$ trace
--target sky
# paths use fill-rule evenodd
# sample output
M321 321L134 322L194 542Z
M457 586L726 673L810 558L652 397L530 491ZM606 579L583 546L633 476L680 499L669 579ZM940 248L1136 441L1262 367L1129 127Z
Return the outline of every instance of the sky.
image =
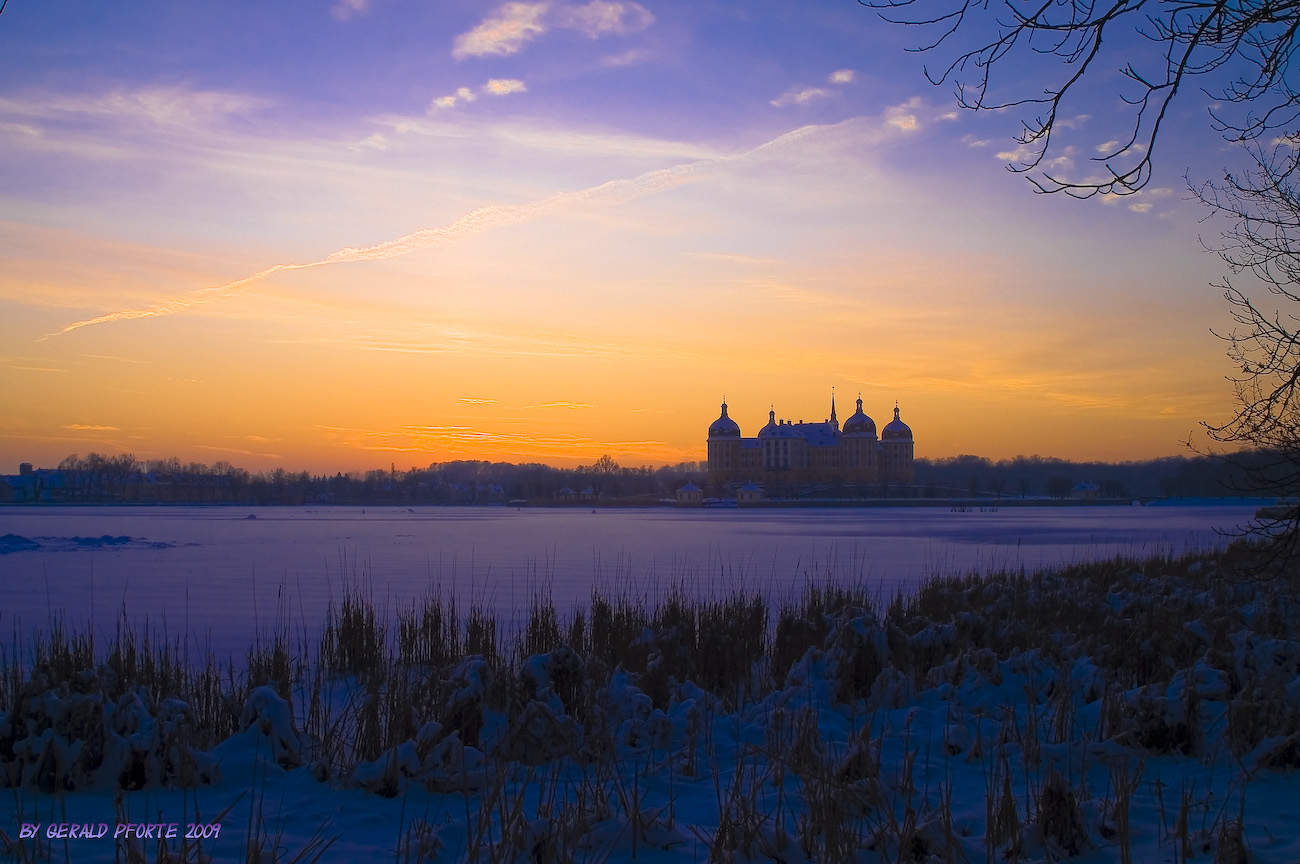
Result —
M0 474L90 451L327 473L471 458L576 465L608 453L624 466L704 459L706 431L724 399L747 437L768 419L824 420L833 394L842 421L858 396L879 425L898 407L915 434L917 457L1038 455L1115 461L1181 454L1202 423L1231 416L1230 366L1212 329L1229 329L1219 261L1201 243L1216 232L1183 178L1212 179L1234 158L1205 115L1209 97L1194 91L1169 115L1153 180L1139 195L1082 201L1040 194L1006 167L1026 157L1013 139L1033 110L972 113L958 108L951 87L928 84L916 30L888 24L858 2L457 2L342 0L212 4L10 0L0 18L0 387ZM1067 110L1052 168L1067 177L1095 176L1097 155L1126 134L1118 76L1107 71ZM1000 86L1033 89L1038 71L1008 64Z

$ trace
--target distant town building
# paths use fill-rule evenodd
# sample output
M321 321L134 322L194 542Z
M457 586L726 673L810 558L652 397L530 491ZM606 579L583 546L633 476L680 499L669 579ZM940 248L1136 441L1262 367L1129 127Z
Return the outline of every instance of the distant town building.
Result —
M857 398L856 411L840 428L833 395L829 418L821 422L779 420L771 409L768 422L753 438L743 438L738 424L728 414L728 403L722 402L720 416L708 428L708 477L711 484L818 483L872 484L887 483L910 484L913 480L914 441L912 431L900 418L899 407L895 406L893 420L877 433L876 423L864 413L862 398Z
M1075 485L1071 491L1070 497L1074 499L1085 500L1092 500L1101 497L1101 489L1097 484L1084 481Z
M751 482L747 482L736 491L737 506L751 506L759 504L763 499L763 492L762 488Z
M676 490L676 506L681 507L698 507L703 505L703 490L699 487L689 482Z

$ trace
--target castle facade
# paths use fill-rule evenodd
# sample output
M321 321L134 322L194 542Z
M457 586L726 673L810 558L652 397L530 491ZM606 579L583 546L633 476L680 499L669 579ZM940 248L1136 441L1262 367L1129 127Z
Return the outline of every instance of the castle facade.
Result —
M708 475L710 484L719 485L746 483L836 483L854 485L890 483L909 484L913 481L914 440L910 427L901 421L897 405L894 409L894 418L878 434L875 422L863 412L863 399L857 398L856 411L840 428L832 395L830 417L821 422L778 420L774 410L769 411L769 422L752 438L742 438L740 427L728 414L728 405L723 401L720 416L708 428Z

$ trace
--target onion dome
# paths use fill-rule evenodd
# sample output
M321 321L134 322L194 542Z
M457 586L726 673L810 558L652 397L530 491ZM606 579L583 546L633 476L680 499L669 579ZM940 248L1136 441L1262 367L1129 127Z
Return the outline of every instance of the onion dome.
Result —
M857 409L855 413L845 421L842 432L845 435L863 435L875 437L877 433L875 421L863 412L863 400L859 397L856 402Z
M896 404L894 411L894 419L884 427L881 437L881 441L900 440L912 440L912 431L906 424L902 422L899 416L899 409Z
M741 437L741 430L737 423L728 416L728 407L724 400L721 406L721 416L711 424L708 430L708 438Z
M769 421L758 433L757 437L764 438L773 437L777 435L781 427L777 424L774 409L769 411Z

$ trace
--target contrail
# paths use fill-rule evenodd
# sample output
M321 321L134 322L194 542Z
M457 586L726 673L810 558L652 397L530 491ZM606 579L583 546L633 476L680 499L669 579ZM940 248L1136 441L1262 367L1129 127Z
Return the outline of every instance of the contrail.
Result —
M337 263L381 260L400 256L419 250L451 244L492 228L523 222L572 205L592 202L618 204L678 186L697 178L711 167L742 160L793 144L833 127L810 125L793 130L741 154L699 160L645 173L631 179L617 179L581 190L557 193L535 202L514 206L492 205L474 210L449 225L425 229L368 247L344 247L319 260L302 263L276 264L253 274L218 286L204 288L164 300L146 309L119 311L72 323L53 333L40 337L40 341L88 326L141 318L166 316L244 292L255 283L277 272L313 268Z

